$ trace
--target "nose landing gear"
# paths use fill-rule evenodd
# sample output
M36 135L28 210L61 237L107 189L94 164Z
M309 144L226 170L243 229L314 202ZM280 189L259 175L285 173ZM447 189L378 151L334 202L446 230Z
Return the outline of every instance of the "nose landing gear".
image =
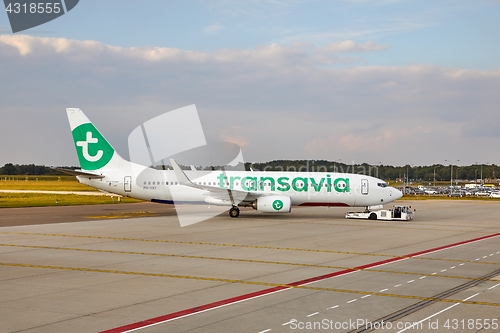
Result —
M229 211L229 216L232 218L237 218L239 216L240 212L239 208L237 206L233 206Z

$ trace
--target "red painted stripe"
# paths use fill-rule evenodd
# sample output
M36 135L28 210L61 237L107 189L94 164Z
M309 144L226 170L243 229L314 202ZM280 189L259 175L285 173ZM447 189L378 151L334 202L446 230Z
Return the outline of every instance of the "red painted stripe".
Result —
M372 268L378 266L395 262L409 258L415 257L450 248L475 242L500 236L500 233L489 235L425 250L376 262L355 267L355 268L338 271L319 276L306 279L294 282L281 286L274 287L255 292L242 295L222 300L192 308L183 310L138 322L115 328L101 332L102 333L122 333L173 320L220 307L262 296L270 294L287 289L320 281L330 278L347 274L357 271Z

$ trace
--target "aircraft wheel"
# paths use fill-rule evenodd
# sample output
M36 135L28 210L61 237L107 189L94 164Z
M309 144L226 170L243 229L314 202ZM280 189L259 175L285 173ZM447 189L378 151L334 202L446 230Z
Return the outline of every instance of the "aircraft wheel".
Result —
M377 220L377 216L376 213L372 213L369 215L369 219L372 220Z
M236 207L232 207L229 211L229 216L232 218L236 218L238 217L240 212L239 210L240 209Z

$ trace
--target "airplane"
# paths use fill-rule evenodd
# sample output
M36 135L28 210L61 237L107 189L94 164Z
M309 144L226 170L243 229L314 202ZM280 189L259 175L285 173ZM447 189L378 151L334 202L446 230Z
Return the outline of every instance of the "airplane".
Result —
M158 203L173 204L184 203L223 206L229 207L229 216L234 219L240 215L240 207L251 207L260 212L269 213L290 213L292 206L357 207L378 207L403 197L402 192L390 186L383 180L367 175L329 172L241 171L227 171L223 170L201 171L191 166L191 170L183 170L174 159L169 159L173 170L159 170L125 160L115 150L79 108L67 108L66 110L80 166L78 170L56 169L75 176L80 183L108 192L124 196Z

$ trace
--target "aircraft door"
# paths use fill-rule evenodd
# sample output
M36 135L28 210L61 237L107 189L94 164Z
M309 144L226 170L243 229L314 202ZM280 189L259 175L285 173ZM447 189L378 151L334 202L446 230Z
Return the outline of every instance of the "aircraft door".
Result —
M368 195L369 189L369 185L367 184L369 184L367 179L361 179L361 194L364 195Z
M132 181L131 176L125 176L124 179L124 191L127 192L131 192Z

